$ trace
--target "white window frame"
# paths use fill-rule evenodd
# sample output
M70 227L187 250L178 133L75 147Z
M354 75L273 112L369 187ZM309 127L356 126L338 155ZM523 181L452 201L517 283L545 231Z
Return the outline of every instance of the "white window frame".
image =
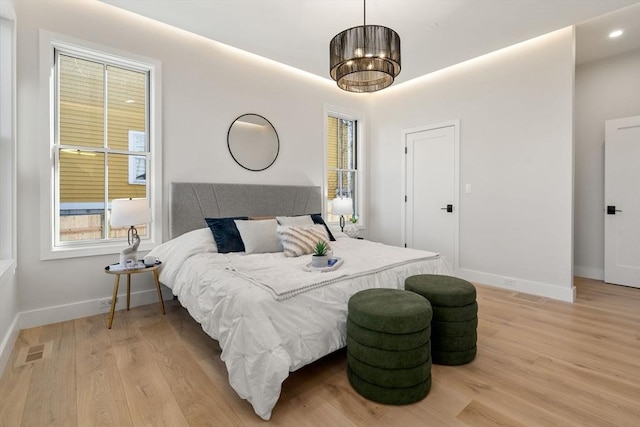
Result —
M16 218L17 196L16 131L16 15L11 2L4 1L0 3L0 206L3 206L0 210L0 286L5 283L4 276L12 274L16 266L17 250L17 233Z
M329 205L330 201L328 193L328 167L327 163L328 153L327 147L328 133L328 127L327 120L329 116L336 117L348 120L355 120L357 123L356 138L357 136L356 147L357 164L356 175L356 192L355 203L358 220L356 224L357 228L362 230L366 228L367 214L365 188L365 157L366 125L365 116L363 113L335 106L325 105L323 118L324 128L323 151L323 172L324 198L323 217L328 218ZM337 225L339 222L328 222L333 225Z
M146 156L130 156L128 166L128 183L138 185L146 185L147 179L139 179L137 173L138 168L137 167L140 161L146 166ZM140 131L128 130L128 139L129 151L141 152L146 151L146 144L145 133Z
M147 170L148 189L147 196L150 200L152 219L147 237L142 239L139 247L141 251L150 250L162 241L162 155L161 108L162 97L161 86L161 63L157 60L125 52L40 29L39 51L40 59L40 67L41 121L40 179L41 193L40 204L41 216L41 260L69 258L119 253L123 248L123 241L119 239L111 239L87 242L77 242L56 244L55 225L59 215L56 205L55 154L54 146L56 142L55 133L55 49L71 55L98 57L113 64L129 68L149 70L149 82L149 160Z

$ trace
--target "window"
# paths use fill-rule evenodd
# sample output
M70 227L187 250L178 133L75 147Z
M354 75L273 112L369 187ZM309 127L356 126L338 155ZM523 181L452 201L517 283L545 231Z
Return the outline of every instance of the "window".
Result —
M112 228L109 223L111 200L118 198L145 198L149 200L154 222L160 223L159 193L153 191L159 181L159 140L152 124L157 124L154 88L159 87L155 83L157 65L89 48L84 48L53 40L49 46L52 58L49 71L52 77L51 99L51 155L48 169L51 173L47 185L50 190L48 204L51 208L49 214L50 233L47 254L42 254L44 258L118 252L126 239L128 227ZM135 224L141 239L141 250L159 240L160 227L152 227L148 224Z
M0 287L5 283L4 276L11 273L14 266L17 252L16 227L16 164L15 155L16 151L15 114L15 34L15 14L11 2L1 2L0 7L0 207Z
M358 219L359 224L363 225L363 219L361 206L363 206L360 159L361 155L361 120L355 117L336 113L328 112L327 117L326 160L327 178L326 182L327 198L327 221L334 223L339 222L339 216L332 214L331 200L338 198L347 198L352 200L352 212ZM351 218L350 214L347 219Z

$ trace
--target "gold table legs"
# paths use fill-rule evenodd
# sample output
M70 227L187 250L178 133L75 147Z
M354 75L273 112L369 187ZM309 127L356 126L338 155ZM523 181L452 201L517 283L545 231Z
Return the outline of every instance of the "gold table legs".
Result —
M127 274L127 310L131 309L130 308L130 295L131 275L132 273L123 272L121 273L116 273L113 293L109 319L108 328L111 329L113 321L118 291L120 278L121 274ZM160 305L162 313L165 314L165 310L164 303L162 297L157 268L154 268L152 271L154 277Z
M121 274L116 274L114 288L110 313L108 328L111 329L113 321L116 303L117 294L119 285L120 275Z
M161 292L158 273L157 269L152 271L155 279L158 295L159 301L163 315L165 314L165 309Z

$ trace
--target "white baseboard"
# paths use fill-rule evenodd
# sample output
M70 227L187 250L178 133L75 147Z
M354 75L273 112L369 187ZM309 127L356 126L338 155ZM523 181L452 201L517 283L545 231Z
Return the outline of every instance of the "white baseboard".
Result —
M17 328L19 315L16 315L9 328L7 332L0 343L0 376L2 376L4 372L6 366L8 362L14 347L19 331L18 326Z
M550 298L563 301L571 302L575 302L575 286L567 287L520 279L481 272L465 269L457 269L456 275L466 280L477 283L491 286Z
M599 268L588 267L580 266L574 266L574 275L580 277L587 278L595 280L604 280L604 270Z
M110 308L98 309L99 301L106 298L99 299L77 302L73 303L23 312L19 313L19 325L20 329L25 329L94 315L108 312ZM150 289L136 292L131 292L130 297L130 307L134 307L158 302L157 289ZM126 308L126 293L117 295L116 311ZM172 298L171 292L168 288L162 287L163 300L168 300Z

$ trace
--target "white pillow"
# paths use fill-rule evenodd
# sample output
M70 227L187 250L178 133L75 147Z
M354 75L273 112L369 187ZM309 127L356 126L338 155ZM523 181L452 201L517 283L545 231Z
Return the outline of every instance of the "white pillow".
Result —
M277 219L279 225L288 226L308 226L315 225L310 215L301 215L299 216L276 216L276 221Z
M288 257L296 257L306 254L310 254L314 252L314 247L318 241L325 241L329 250L329 238L324 225L319 225L301 226L278 226L277 231L278 237L283 248L284 255Z
M277 237L276 230L278 225L276 219L268 219L266 220L236 220L234 221L244 244L246 254L281 252L282 248Z
M159 272L159 278L162 283L168 287L173 288L174 281L177 274L183 264L190 256L201 253L210 252L216 253L218 251L217 246L210 229L206 227L188 232L161 244L150 251L148 255L156 257L162 262Z

